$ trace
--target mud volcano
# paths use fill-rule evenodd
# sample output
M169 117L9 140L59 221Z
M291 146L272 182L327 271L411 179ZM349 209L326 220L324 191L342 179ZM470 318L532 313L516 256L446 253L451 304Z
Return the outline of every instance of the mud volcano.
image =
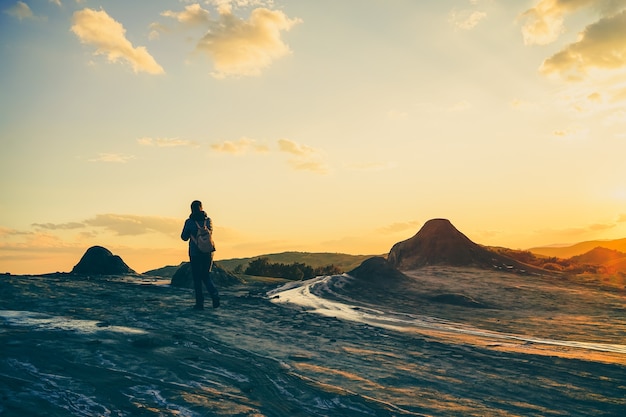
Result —
M395 244L388 255L388 263L400 270L406 271L427 266L442 265L462 267L476 267L486 269L504 269L517 272L524 272L533 268L527 265L522 264L512 259L489 250L475 243L454 227L448 219L433 219L426 222L416 235L409 239Z
M93 246L88 249L80 260L78 264L73 267L72 274L93 275L116 275L133 274L137 273L129 267L119 256L111 254L113 253L106 248L99 246Z

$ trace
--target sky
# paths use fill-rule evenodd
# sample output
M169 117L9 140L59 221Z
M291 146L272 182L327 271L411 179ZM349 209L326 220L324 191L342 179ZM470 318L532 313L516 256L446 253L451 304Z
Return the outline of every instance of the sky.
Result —
M187 245L179 236L193 200L201 200L214 225L217 260L291 251L386 254L395 243L412 237L428 219L447 218L475 243L519 249L626 236L626 0L213 0L207 1L1 0L0 13L0 272L31 274L71 270L89 246L104 246L139 272L187 261Z

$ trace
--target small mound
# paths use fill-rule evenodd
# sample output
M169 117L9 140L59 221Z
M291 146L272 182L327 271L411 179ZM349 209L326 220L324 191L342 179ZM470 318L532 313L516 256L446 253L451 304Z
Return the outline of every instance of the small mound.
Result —
M464 307L479 308L488 308L486 305L475 300L470 297L460 294L447 293L431 297L430 300L434 302L447 304Z
M365 282L376 285L385 286L406 281L408 278L385 259L382 257L374 257L366 260L358 267L348 272L349 275L355 278L360 282Z
M88 249L78 263L72 270L71 274L94 275L116 275L135 274L136 272L129 267L119 256L111 254L113 253L106 248L99 246L93 246Z

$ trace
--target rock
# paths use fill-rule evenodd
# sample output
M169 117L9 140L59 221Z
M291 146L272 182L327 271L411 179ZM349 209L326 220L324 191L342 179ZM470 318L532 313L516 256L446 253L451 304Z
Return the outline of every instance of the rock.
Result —
M211 277L214 283L218 288L221 287L230 286L244 283L244 281L235 275L215 264L214 263L212 270L212 275ZM189 262L184 262L179 267L172 277L171 285L175 287L194 288L193 279L191 271L191 266Z
M73 267L72 274L93 275L116 275L135 274L136 272L129 267L119 256L113 254L106 248L99 246L93 246L88 249L80 260L78 264Z
M387 260L382 257L374 257L366 260L359 266L347 273L349 275L356 278L360 281L366 281L372 283L379 283L385 285L392 283L401 282L408 279L405 275L388 262Z

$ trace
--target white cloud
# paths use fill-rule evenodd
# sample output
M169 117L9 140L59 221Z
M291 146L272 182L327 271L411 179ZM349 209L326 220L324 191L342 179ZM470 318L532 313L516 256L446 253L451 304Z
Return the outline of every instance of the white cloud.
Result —
M36 19L35 15L27 4L19 0L15 5L3 11L7 14L16 18L20 20L29 19Z
M271 8L274 4L274 0L205 0L207 4L212 4L217 8L220 13L232 13L234 8L257 7L267 7Z
M141 146L171 147L175 147L198 146L196 142L184 139L176 138L157 138L143 137L136 140Z
M536 44L543 45L553 42L564 32L564 17L565 15L585 6L592 4L595 0L539 0L537 4L532 8L523 13L520 18L526 22L522 27L522 32L525 44L530 45Z
M75 229L84 228L85 224L78 222L71 222L67 223L58 224L48 223L43 223L45 224L37 223L33 223L32 226L36 228L42 229L53 230L71 230Z
M212 59L215 71L211 74L217 78L223 78L229 76L255 76L260 75L261 71L269 66L276 60L290 53L290 48L282 41L281 32L290 30L295 24L299 23L300 19L290 19L281 11L258 8L252 11L248 20L241 19L225 9L220 9L219 19L211 21L207 32L197 45L197 50L204 52Z
M277 142L279 152L291 155L291 157L288 161L289 165L295 170L302 171L307 171L326 174L329 170L322 161L318 151L312 147L298 143L288 139L279 139ZM225 141L211 145L212 150L216 152L235 155L241 155L249 152L264 153L270 153L270 148L266 145L257 144L255 140L244 137L236 141Z
M315 153L315 149L311 147L306 145L302 145L288 139L279 139L278 141L279 149L283 152L289 153L295 155L301 156L305 156L310 155Z
M199 25L205 25L209 24L210 20L210 13L206 10L201 7L200 4L193 4L185 7L184 11L180 12L176 12L169 10L161 13L162 16L166 17L170 17L175 19L182 24L194 26Z
M328 174L328 169L326 165L320 161L312 160L293 159L288 162L294 170L299 171L309 171L314 173L323 174Z
M144 216L116 214L100 214L93 218L82 221L85 225L93 227L100 227L121 236L133 236L157 232L169 235L174 235L180 233L182 226L180 219L176 219L156 216Z
M455 27L465 30L470 30L477 26L480 22L487 17L487 13L480 11L464 10L460 11L454 10L450 13L449 20Z
M382 227L377 230L379 233L386 234L394 234L407 232L410 233L417 233L422 225L422 223L418 221L408 221L406 222L398 222Z
M136 158L131 155L126 155L114 153L100 153L98 157L88 160L91 162L96 162L119 163L125 163Z
M279 139L278 143L280 151L289 154L294 155L294 158L290 159L289 163L294 170L303 171L308 171L323 174L328 173L328 169L325 164L321 162L317 150L307 145L300 144L288 139Z
M236 141L228 141L228 140L218 143L212 144L211 147L214 151L222 153L235 154L243 154L249 151L253 151L259 153L264 153L270 151L266 145L259 144L253 139L243 137Z
M525 22L522 27L522 31L525 44L530 45L543 45L551 43L558 39L561 34L565 32L564 20L566 15L571 14L583 8L590 8L604 17L610 16L625 8L626 4L621 0L538 0L535 6L523 13L519 18Z
M73 16L73 24L71 29L83 44L92 45L96 47L95 55L106 55L110 62L116 62L121 59L129 63L135 73L142 72L146 72L152 74L159 74L164 73L163 69L147 51L145 47L134 47L129 40L125 37L126 31L122 24L113 19L103 10L98 11L86 8L82 10L75 12Z
M581 34L578 41L569 45L545 61L540 69L543 74L556 74L567 80L582 80L591 69L599 69L610 70L626 68L626 10L619 13L602 19L588 26Z

